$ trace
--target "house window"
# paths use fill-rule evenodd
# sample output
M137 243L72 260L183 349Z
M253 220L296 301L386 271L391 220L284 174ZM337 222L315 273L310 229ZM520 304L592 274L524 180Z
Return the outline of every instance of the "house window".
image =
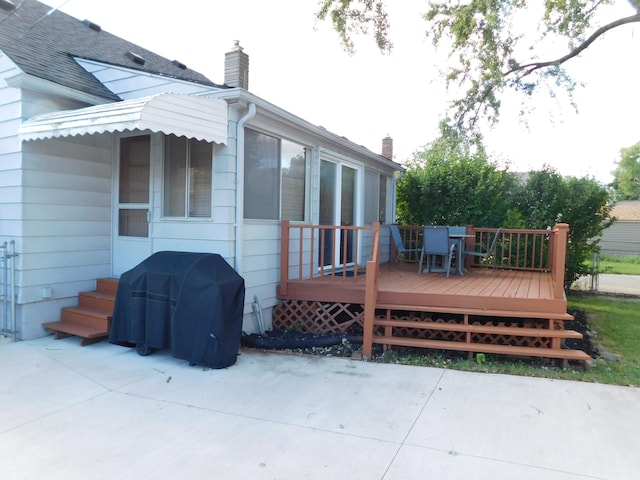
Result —
M165 138L164 179L164 198L163 213L165 217L200 218L211 218L212 170L212 158L213 154L212 143L170 135Z
M364 208L365 216L365 224L371 224L376 221L383 223L387 222L386 221L387 193L388 177L374 170L367 170L365 173L365 204Z
M297 144L285 140L281 140L281 149L282 153L281 158L282 163L281 174L282 197L281 216L282 219L294 221L303 221L305 218L305 202L307 167L307 149Z
M299 144L260 133L246 128L245 135L244 214L245 218L274 220L283 219L301 221L305 219L306 205L308 150Z

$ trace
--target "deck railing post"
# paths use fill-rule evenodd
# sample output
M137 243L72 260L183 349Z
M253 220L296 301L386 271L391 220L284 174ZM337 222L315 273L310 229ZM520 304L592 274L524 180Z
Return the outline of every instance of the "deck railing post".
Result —
M367 263L365 278L365 295L364 314L363 337L363 359L370 359L372 355L374 321L378 290L379 251L380 239L380 222L374 222L372 226L372 247L371 258Z
M280 294L286 295L288 291L289 254L289 232L290 222L287 220L282 220L281 225L281 244L280 267L280 273L281 277L280 282Z
M565 271L566 253L569 225L565 223L560 223L555 226L553 230L553 236L551 252L553 256L551 260L552 272L554 284L554 297L561 300L564 296L564 283Z

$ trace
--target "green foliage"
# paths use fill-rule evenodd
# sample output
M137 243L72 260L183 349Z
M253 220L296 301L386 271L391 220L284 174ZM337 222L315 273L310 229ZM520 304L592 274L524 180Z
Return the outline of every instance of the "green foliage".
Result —
M640 304L637 299L609 299L586 296L570 296L568 307L588 312L590 328L596 332L596 342L610 352L621 357L620 362L609 362L598 360L595 369L586 380L625 385L640 385L640 349L638 349L638 338L640 338Z
M550 167L530 173L526 181L520 182L516 175L500 170L488 159L480 139L466 140L442 124L442 136L413 157L407 170L397 184L397 210L399 223L415 225L435 224L446 225L473 225L485 227L548 229L559 223L569 223L565 277L565 289L581 276L589 273L589 259L598 251L601 232L612 224L608 190L592 179L586 178L563 177Z
M640 199L640 142L639 142L630 147L621 149L620 154L620 159L614 172L614 180L613 185L617 198L621 200L635 200Z
M501 226L505 217L509 204L504 192L509 190L510 177L489 161L480 139L467 140L442 124L441 137L436 140L424 151L416 153L409 163L408 169L398 181L397 202L398 222L417 225L431 224Z
M567 93L569 101L573 105L572 94L577 84L567 73L563 65L586 50L594 41L610 30L634 22L640 22L640 0L552 0L538 1L516 0L435 0L430 2L424 18L427 24L426 31L436 47L443 47L450 53L442 78L462 96L452 102L453 121L458 128L474 130L482 117L492 123L498 120L501 104L500 95L506 90L518 91L525 101L541 90L556 98L561 90ZM377 0L321 0L318 18L322 20L329 18L347 51L353 53L354 46L352 37L353 33L367 33L371 27L376 43L383 52L390 52L389 20L382 1ZM600 14L610 3L627 2L630 7L628 16L602 24ZM566 54L556 58L541 59L558 45L568 45Z
M563 177L547 165L542 171L531 172L520 197L519 208L525 218L527 228L545 229L550 228L557 223L567 223L570 227L567 245L565 280L565 288L569 288L571 284L581 276L589 273L588 261L594 253L598 251L601 232L610 226L612 221L608 190L589 178Z
M604 255L599 258L599 272L604 273L627 275L640 275L640 256L628 256L622 257L604 256Z
M389 26L389 20L382 1L378 0L319 0L320 10L315 14L320 21L329 18L345 49L350 55L356 51L353 39L353 34L367 34L372 28L374 38L379 49L384 52L389 53L393 46L388 34Z
M516 208L511 208L507 211L505 219L503 223L503 227L508 228L520 229L524 229L526 224L525 219L522 213Z

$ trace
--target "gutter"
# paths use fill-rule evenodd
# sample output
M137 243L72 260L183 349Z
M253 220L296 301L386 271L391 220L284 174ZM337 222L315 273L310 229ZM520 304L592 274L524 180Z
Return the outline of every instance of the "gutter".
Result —
M395 171L404 171L405 169L401 164L385 157L351 141L327 130L323 127L314 125L307 121L281 108L276 106L257 96L239 88L226 89L208 95L217 98L224 99L230 102L234 102L242 101L250 104L253 103L261 107L261 114L271 120L285 124L289 127L299 130L310 132L316 136L323 139L333 145L330 150L337 151L336 146L357 152L363 156Z
M236 128L236 196L235 237L235 249L234 268L239 275L243 276L243 242L244 212L244 155L245 151L244 146L244 126L256 115L256 105L253 103L249 103L247 112L238 122Z

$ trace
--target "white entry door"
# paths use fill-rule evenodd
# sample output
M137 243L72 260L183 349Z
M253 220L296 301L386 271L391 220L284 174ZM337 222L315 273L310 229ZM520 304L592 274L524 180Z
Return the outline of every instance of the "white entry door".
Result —
M150 231L149 233L151 206L150 185L151 177L150 173L151 163L151 139L150 135L137 136L120 138L119 142L118 181L116 193L116 206L114 214L113 269L113 275L118 276L136 266L151 254Z

